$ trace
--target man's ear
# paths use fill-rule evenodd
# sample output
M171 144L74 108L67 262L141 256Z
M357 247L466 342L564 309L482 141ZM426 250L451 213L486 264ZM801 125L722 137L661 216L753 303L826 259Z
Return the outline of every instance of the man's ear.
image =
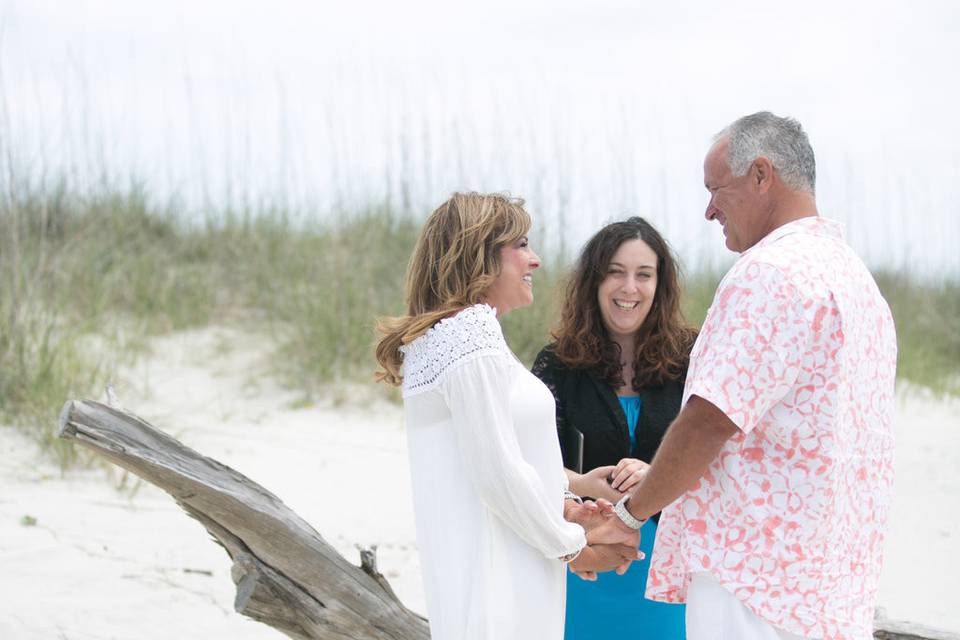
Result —
M772 186L774 175L774 168L771 161L766 156L760 156L754 160L751 166L750 171L751 184L755 186L760 192L765 192Z

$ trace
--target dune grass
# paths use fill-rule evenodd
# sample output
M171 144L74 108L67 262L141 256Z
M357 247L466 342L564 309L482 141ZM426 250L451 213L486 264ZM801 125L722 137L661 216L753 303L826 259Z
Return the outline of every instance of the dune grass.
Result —
M214 245L202 234L182 232L167 214L149 211L136 191L83 201L58 191L8 198L0 213L0 418L26 428L65 465L74 461L75 451L55 438L56 413L68 397L98 395L116 366L137 352L147 336L209 322L217 303L220 275L206 248Z
M938 395L960 396L960 282L945 280L921 283L904 273L881 272L875 274L879 288L890 306L895 320L898 342L898 378L931 390Z
M173 210L151 207L140 189L111 189L99 196L82 198L62 189L33 192L0 203L0 421L26 429L66 466L76 461L74 449L60 445L55 436L56 414L68 397L98 396L117 366L138 356L151 335L212 324L235 324L268 331L276 343L275 369L292 388L301 389L308 400L339 385L370 381L375 365L372 350L376 317L403 312L402 277L420 224L378 205L333 217L330 223L292 224L286 214L268 208L252 212L220 211L200 223L186 224ZM925 283L902 273L882 273L877 279L894 312L900 345L899 377L942 394L960 394L960 282ZM543 268L536 274L536 300L532 308L505 317L505 333L518 356L528 364L548 339L548 330L555 322L564 268L546 255ZM721 273L695 272L687 276L684 310L691 323L701 323Z

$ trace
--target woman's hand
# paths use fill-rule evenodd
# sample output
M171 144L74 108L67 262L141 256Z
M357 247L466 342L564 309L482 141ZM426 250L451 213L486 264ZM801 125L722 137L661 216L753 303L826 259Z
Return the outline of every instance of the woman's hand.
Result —
M597 527L614 515L614 508L612 504L606 500L600 499L596 502L589 500L584 500L582 504L570 499L566 499L564 505L564 518L568 521L581 525L587 531Z
M640 460L631 458L623 458L619 462L612 470L610 474L611 480L610 484L613 489L623 494L628 492L641 481L649 469L650 465Z
M592 529L603 521L604 517L600 515L600 510L598 504L589 500L585 500L581 503L569 498L564 501L564 509L563 518L569 522L575 523L580 525L586 530Z
M600 498L615 503L622 497L622 493L612 488L609 482L610 477L616 467L611 465L596 468L584 474L571 478L570 483L575 493L579 495L590 496L594 498Z
M571 570L580 577L586 580L596 580L596 573L613 570L622 575L628 568L631 562L643 558L644 554L638 550L636 546L621 544L598 544L585 547L575 559L569 563Z

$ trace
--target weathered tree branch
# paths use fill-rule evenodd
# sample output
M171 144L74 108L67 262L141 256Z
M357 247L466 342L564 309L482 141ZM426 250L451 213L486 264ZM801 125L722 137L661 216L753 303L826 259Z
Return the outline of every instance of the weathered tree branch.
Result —
M203 456L129 413L93 401L68 401L60 415L60 437L77 442L168 492L187 513L198 520L225 549L233 561L232 576L237 588L235 610L298 639L420 640L430 638L427 621L404 607L377 571L370 551L360 568L349 563L320 536L312 527L261 486L225 465Z
M429 639L427 621L404 607L377 568L374 550L361 550L361 568L346 561L310 526L264 488L229 467L196 452L126 411L91 401L67 401L60 415L60 437L79 443L168 492L188 514L198 520L225 549L233 561L232 576L237 588L235 610L273 627L295 639L412 640ZM877 640L960 640L960 635L909 624L878 619L874 636Z
M960 640L960 634L936 630L912 623L890 621L881 617L875 623L874 639L879 640Z

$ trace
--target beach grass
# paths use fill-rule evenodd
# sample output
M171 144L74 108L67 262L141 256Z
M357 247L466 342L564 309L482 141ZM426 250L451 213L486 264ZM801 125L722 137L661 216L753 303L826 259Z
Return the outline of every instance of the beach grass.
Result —
M378 204L326 218L330 222L293 223L285 212L270 208L257 211L218 211L187 223L174 207L154 207L140 188L130 187L82 197L62 188L30 191L6 198L0 212L0 421L26 429L65 466L76 462L76 453L56 438L56 415L66 398L99 396L117 367L140 356L150 336L213 324L229 324L264 331L275 341L274 371L292 388L303 390L307 402L342 385L370 382L376 366L373 353L376 317L403 312L403 275L421 222ZM893 311L899 334L899 378L939 394L960 395L960 282L930 282L902 273L877 273L877 280ZM505 333L514 351L528 365L546 342L557 317L565 266L546 254L536 276L536 299L531 308L504 317ZM684 313L694 325L702 322L722 273L696 270L685 277Z
M880 289L891 308L895 320L898 342L898 377L922 388L927 388L939 396L960 396L960 282L953 280L938 280L922 282L903 272L879 272L874 274Z

